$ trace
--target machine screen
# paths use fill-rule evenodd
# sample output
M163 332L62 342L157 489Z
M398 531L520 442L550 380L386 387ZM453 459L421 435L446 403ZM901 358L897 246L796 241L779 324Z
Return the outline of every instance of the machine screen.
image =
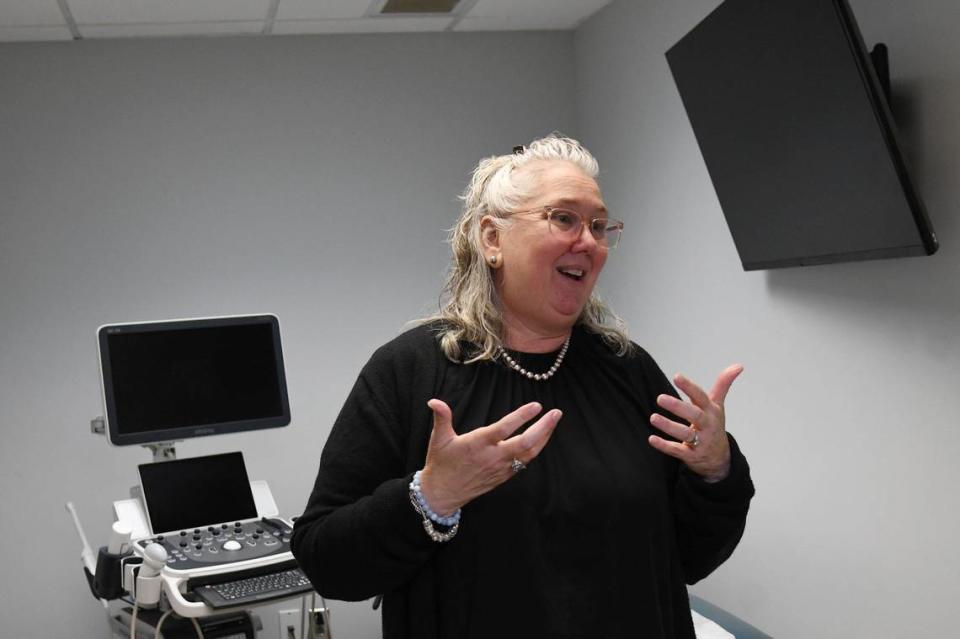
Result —
M142 443L285 424L289 421L277 333L272 317L246 320L180 322L106 327L101 338L105 354L104 370L108 415L116 443Z
M200 527L218 523L248 520L258 517L242 454L234 452L222 454L139 465L139 471L143 496L153 534Z

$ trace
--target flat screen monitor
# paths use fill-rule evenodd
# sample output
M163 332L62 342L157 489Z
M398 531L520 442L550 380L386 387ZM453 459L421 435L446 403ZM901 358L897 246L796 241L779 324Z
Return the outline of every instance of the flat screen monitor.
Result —
M920 198L910 179L896 135L889 106L851 10L844 0L726 0L665 54L745 270L929 254L935 252L938 244Z
M152 534L183 530L216 524L242 522L255 519L258 514L241 452L221 454L139 465L141 489Z
M99 354L107 430L111 443L118 445L142 444L171 441L194 437L285 426L290 423L290 416L278 320L273 314L106 325L98 330Z

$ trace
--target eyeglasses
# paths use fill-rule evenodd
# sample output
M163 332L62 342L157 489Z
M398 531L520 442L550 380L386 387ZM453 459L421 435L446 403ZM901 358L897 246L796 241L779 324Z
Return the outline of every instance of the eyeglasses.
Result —
M527 211L522 211L517 213L530 213L539 212L549 223L550 233L558 233L566 237L573 238L579 236L582 231L585 220L575 212L567 209L545 206ZM623 221L606 218L592 218L588 221L590 233L598 244L608 249L614 249L618 245L624 226Z

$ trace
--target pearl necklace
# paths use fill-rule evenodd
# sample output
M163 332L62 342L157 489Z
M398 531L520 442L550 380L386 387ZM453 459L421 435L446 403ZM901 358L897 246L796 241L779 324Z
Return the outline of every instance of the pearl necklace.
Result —
M530 379L537 381L545 381L551 378L558 370L565 356L569 346L571 336L568 336L563 345L555 361L548 371L544 373L535 373L528 371L517 363L506 351L502 346L498 347L498 357L503 358L507 365L512 369Z

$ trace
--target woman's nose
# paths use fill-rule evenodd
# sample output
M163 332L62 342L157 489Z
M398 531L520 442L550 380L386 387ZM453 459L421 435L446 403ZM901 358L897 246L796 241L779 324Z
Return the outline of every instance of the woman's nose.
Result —
M600 245L591 232L589 224L581 224L580 230L575 243L575 247L581 247L581 250L587 250L591 251L596 249Z

